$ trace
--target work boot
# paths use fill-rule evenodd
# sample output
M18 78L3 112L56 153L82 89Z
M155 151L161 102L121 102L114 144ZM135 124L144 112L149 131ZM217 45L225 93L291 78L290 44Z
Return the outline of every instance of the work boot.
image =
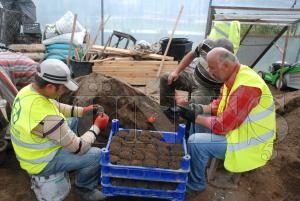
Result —
M104 200L106 198L102 193L102 192L97 189L91 190L86 190L84 191L80 189L82 188L77 188L76 186L76 192L80 195L83 200L88 201L95 201Z
M188 188L187 189L185 193L185 199L183 200L188 201L197 200L196 198L206 190L204 189L199 191L195 191Z

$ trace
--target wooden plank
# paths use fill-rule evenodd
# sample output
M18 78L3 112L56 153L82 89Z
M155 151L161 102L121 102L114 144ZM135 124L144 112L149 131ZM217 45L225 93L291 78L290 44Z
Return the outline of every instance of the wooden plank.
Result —
M22 53L31 59L35 61L41 61L45 56L45 54L43 53L38 53L29 52L25 53Z
M153 66L145 66L141 67L131 66L97 66L93 66L93 70L95 71L110 72L122 72L120 71L127 72L156 72L159 70ZM173 70L174 70L175 67L171 65L168 66L164 66L166 67L164 69L168 70L166 71Z
M119 70L115 68L112 70L113 69L108 69L94 68L93 66L93 71L96 71L106 73L112 73L125 72L132 73L130 72L135 73L135 72L137 73L142 72L153 73L157 73L158 69L144 69L146 68L132 69L129 70L125 69L119 69ZM168 67L170 68L165 68L167 69L162 72L171 71L175 69L172 67Z
M111 61L95 62L95 63L92 69L94 73L101 73L110 76L118 78L132 85L146 85L146 83L157 78L156 75L158 71L159 67L161 61L147 60L139 61L133 60L135 61ZM178 64L177 61L165 61L164 67L162 73L169 72L175 69Z
M277 8L261 7L252 7L246 6L248 7L234 6L212 6L213 9L222 9L239 10L248 10L265 11L273 11L271 12L278 11L295 12L296 12L300 11L300 9L298 8Z
M147 79L151 78L154 79L155 77L155 73L145 73L141 72L137 73L131 72L117 72L111 73L113 72L106 73L100 72L100 73L111 76L122 78L138 78ZM98 71L93 71L96 72ZM145 77L147 78L144 78Z
M18 52L30 52L32 53L43 52L41 53L45 52L45 45L41 44L12 44L7 47Z
M145 79L150 77L155 78L156 76L155 72L141 72L143 71L137 72L123 72L125 71L119 72L107 72L95 70L96 71L92 71L95 72L102 73L106 75L121 77L133 77L131 78L138 77L146 77Z
M161 60L163 57L163 55L155 54L147 54L145 55L144 55L140 58L145 59L152 59ZM174 61L174 57L169 56L165 56L165 61Z
M112 47L106 47L104 52L106 53L110 53L128 56L137 56L137 54L129 50L125 49L118 48ZM163 58L163 55L155 54L146 54L141 56L143 57L141 58L146 58L160 60ZM104 46L97 45L93 45L91 51L102 51L104 50ZM167 56L165 58L166 61L173 61L174 59L173 57Z
M136 54L127 49L124 49L112 47L106 47L105 50L105 52L109 52L121 54L125 54L134 56ZM104 50L104 47L106 46L94 45L93 45L91 50L94 51L100 50L100 51Z
M139 61L135 60L132 61L128 60L122 61L124 60L118 60L114 61L108 60L104 60L106 61L99 62L95 62L94 65L103 65L103 66L112 64L121 65L129 65L127 66L134 65L160 65L160 62L162 61L148 60L143 60ZM176 61L167 61L163 64L168 65L178 65L178 62Z

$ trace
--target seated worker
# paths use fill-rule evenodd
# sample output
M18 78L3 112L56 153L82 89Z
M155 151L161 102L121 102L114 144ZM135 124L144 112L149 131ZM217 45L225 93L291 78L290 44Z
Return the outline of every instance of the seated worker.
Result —
M15 98L12 109L11 118L11 139L15 153L21 167L30 175L46 177L59 172L76 171L75 186L78 192L84 200L101 200L106 197L97 189L99 177L99 162L101 154L100 148L92 147L93 142L95 141L101 130L106 129L109 119L105 112L98 115L89 130L79 137L71 130L66 121L66 117L81 117L94 110L99 108L96 104L85 107L80 107L72 106L60 103L54 100L64 93L66 89L73 91L78 89L77 83L71 79L71 74L67 65L60 60L52 59L47 59L38 66L34 83L28 85L20 90Z
M224 167L231 172L242 172L251 170L265 165L272 155L273 147L273 143L276 133L275 106L273 101L273 97L266 83L261 79L257 73L247 66L240 64L236 56L229 51L223 48L215 48L207 54L208 72L212 77L220 82L224 83L219 98L215 100L208 105L203 105L191 103L190 106L194 113L195 122L212 130L212 133L196 133L190 136L187 143L188 152L191 157L191 167L188 179L187 187L191 190L188 194L192 194L196 191L203 191L206 187L206 180L205 171L209 158L224 159ZM209 114L213 116L205 116L201 114Z
M222 38L214 41L210 39L206 39L196 47L195 51L191 51L186 55L184 57L176 68L171 73L167 73L163 75L160 79L160 105L171 107L177 104L184 106L188 104L188 100L178 101L174 101L174 96L176 99L175 90L188 91L192 100L189 101L197 103L206 104L210 103L212 99L218 97L220 89L222 83L220 83L211 77L209 75L207 72L206 55L208 51L215 47L223 47L232 52L233 52L233 45L228 39ZM192 122L191 133L198 132L209 132L209 130L199 126L194 126ZM195 70L192 70L188 67L195 58L199 59Z

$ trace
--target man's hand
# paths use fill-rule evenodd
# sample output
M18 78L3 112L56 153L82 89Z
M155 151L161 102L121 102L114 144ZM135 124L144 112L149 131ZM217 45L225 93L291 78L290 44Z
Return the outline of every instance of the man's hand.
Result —
M189 108L185 108L183 107L177 106L180 107L180 116L190 122L195 122L196 117L201 114L203 114L203 109L201 105L199 104L191 103L190 105L189 103Z
M94 125L98 127L100 130L104 130L107 126L109 121L109 118L107 114L103 113L102 113L98 115L94 122Z
M195 120L195 116L194 111L191 110L184 107L178 106L176 106L180 108L178 112L178 115L189 122L194 122Z
M189 107L195 114L195 116L202 114L203 114L203 108L201 104L190 103L189 106Z
M103 107L97 104L92 104L94 105L91 105L83 107L83 115L85 115L89 113L96 114L98 110L100 110L104 111Z
M171 83L177 80L179 76L180 75L176 72L174 71L170 73L168 77L168 85L169 85L173 84Z

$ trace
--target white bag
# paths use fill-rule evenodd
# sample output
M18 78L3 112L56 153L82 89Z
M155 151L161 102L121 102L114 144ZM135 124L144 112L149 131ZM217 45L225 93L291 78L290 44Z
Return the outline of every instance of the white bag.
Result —
M70 11L66 11L68 12L53 24L47 24L45 27L44 35L45 39L46 39L57 36L58 35L69 33L72 33L73 24L74 18L74 14ZM76 20L76 25L75 32L82 32L84 29L84 27L77 21Z
M70 43L71 37L71 33L68 33L64 34L52 37L42 41L43 44L46 45L57 43ZM82 32L78 32L74 33L73 44L77 46L79 46L83 44L84 39L86 32L85 28Z
M57 30L59 34L72 33L73 24L74 18L74 14L70 11L69 11L55 23L56 27ZM82 25L77 21L76 22L76 27L75 32L82 32L84 29Z

